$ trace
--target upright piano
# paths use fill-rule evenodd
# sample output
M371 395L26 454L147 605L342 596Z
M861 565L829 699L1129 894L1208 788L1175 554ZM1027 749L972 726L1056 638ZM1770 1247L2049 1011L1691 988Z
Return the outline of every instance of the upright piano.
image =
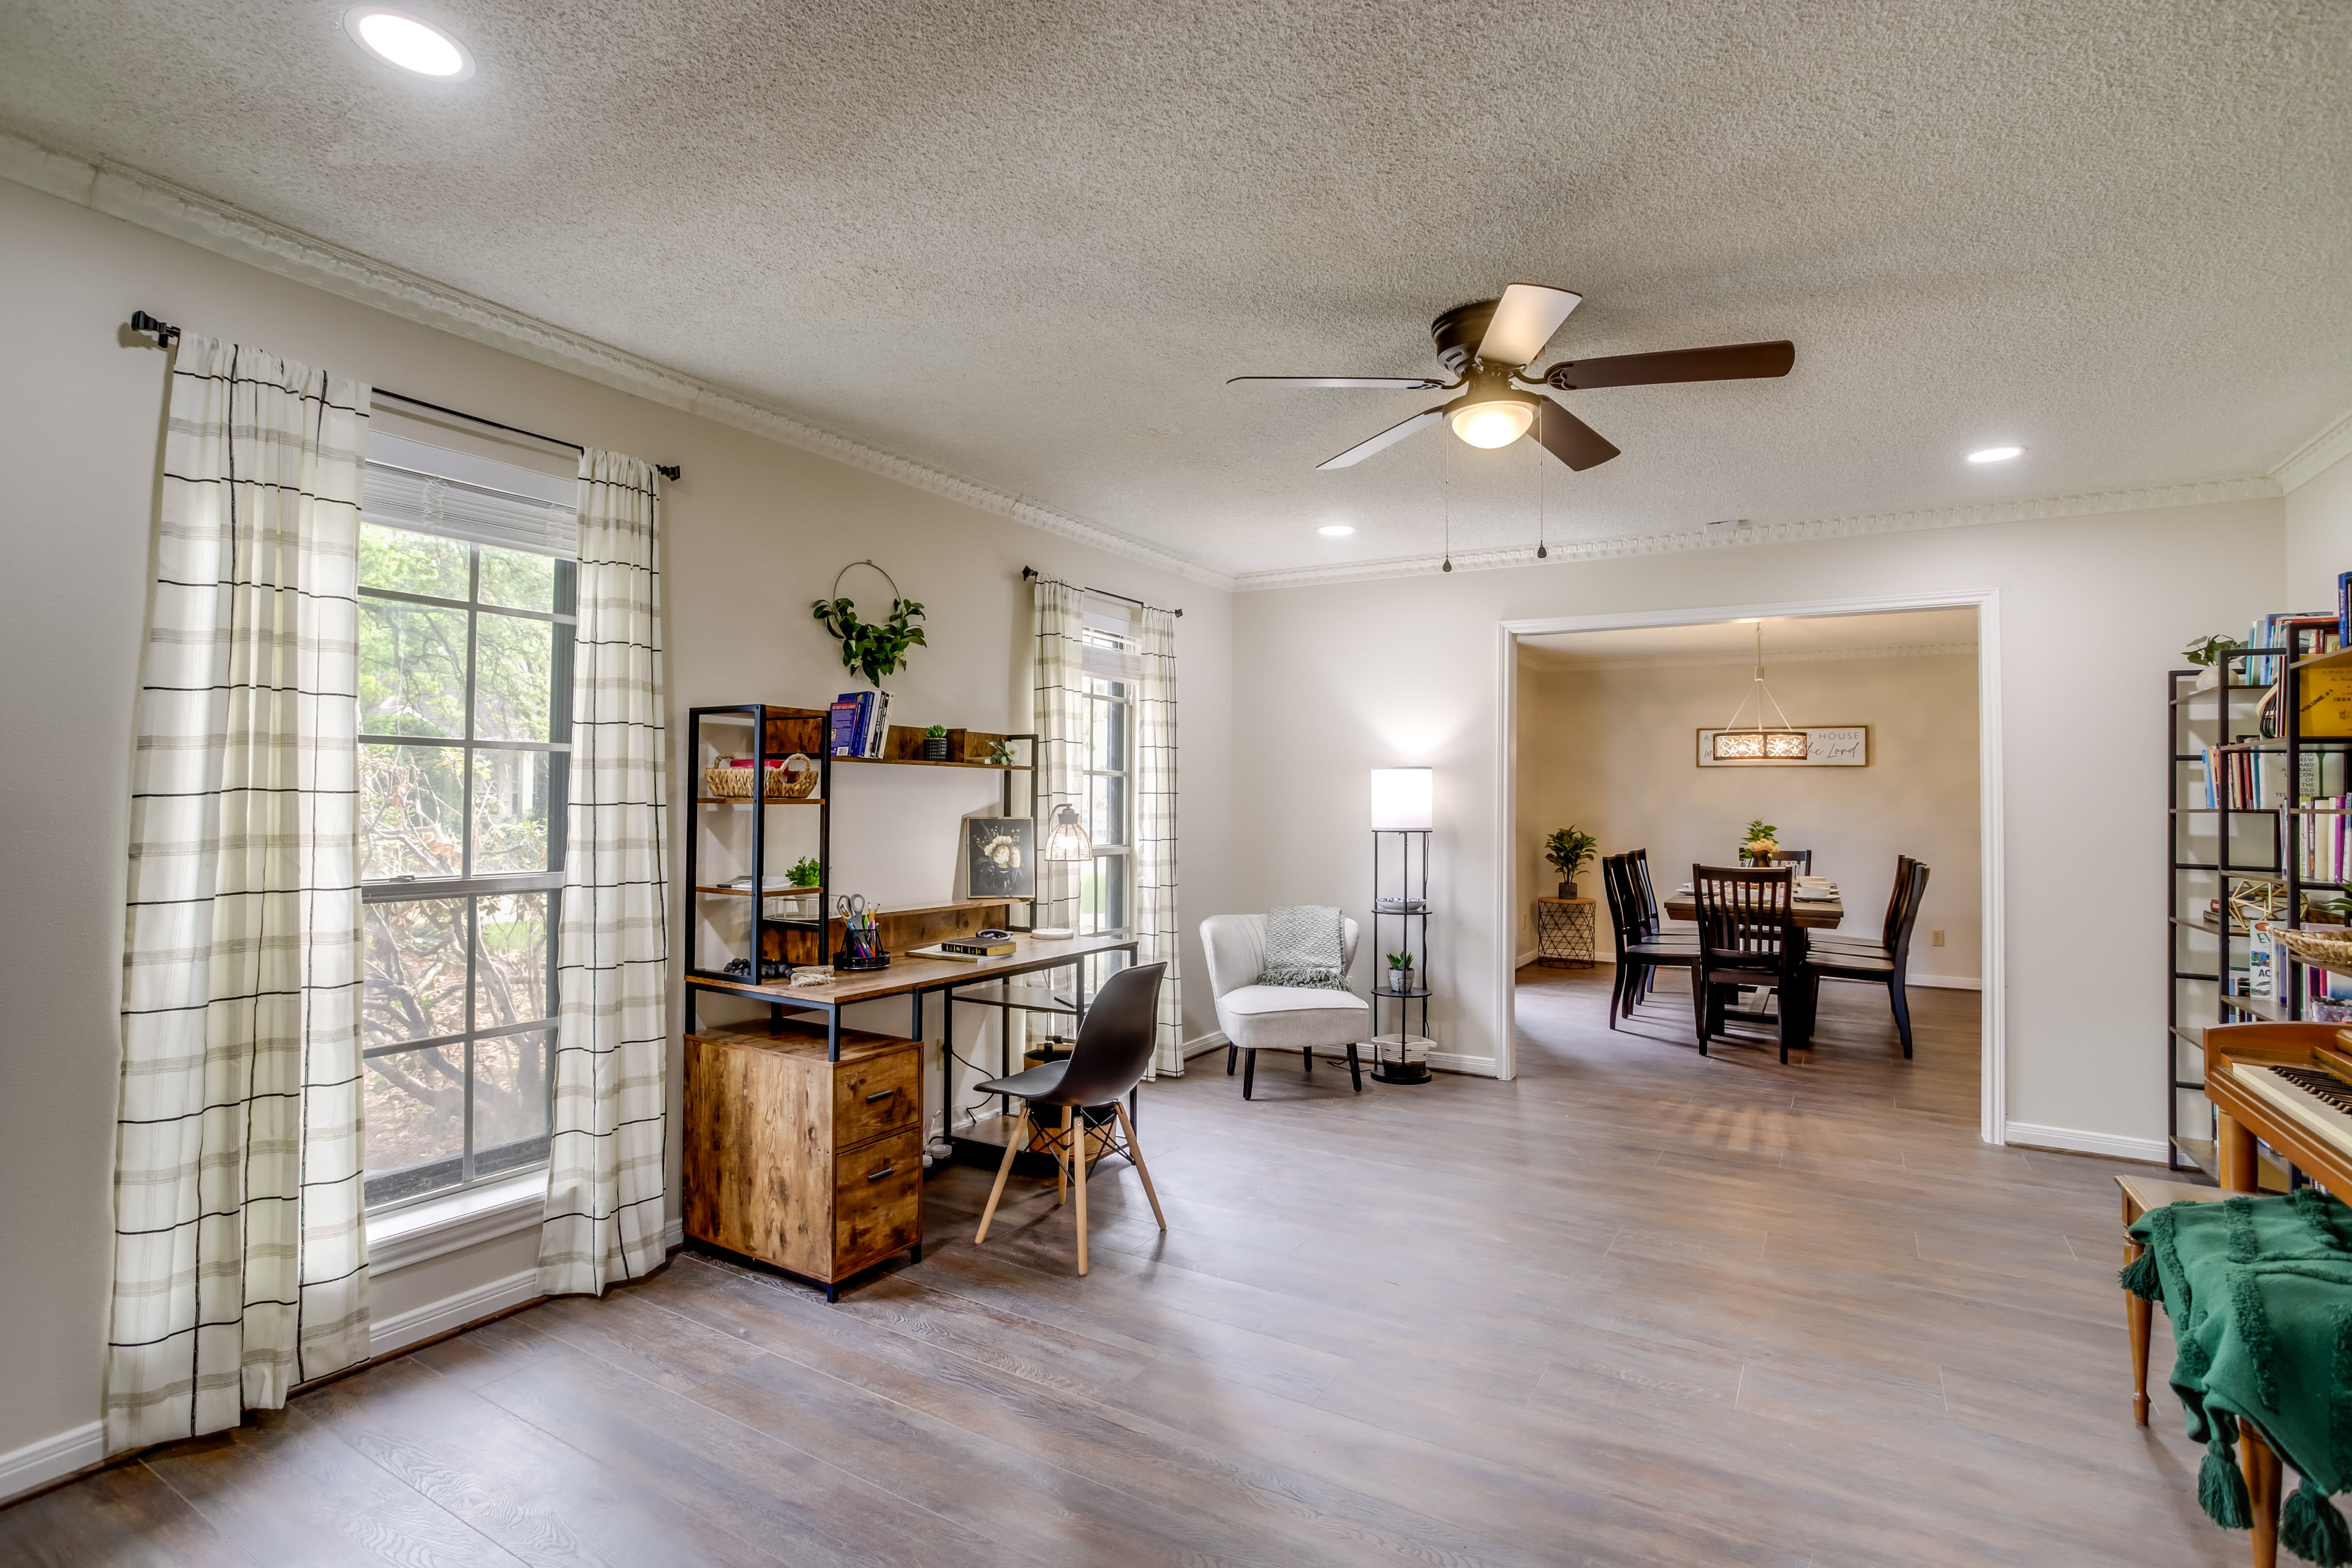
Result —
M2251 1023L2208 1027L2205 1033L2205 1093L2216 1108L2221 1186L2232 1192L2257 1192L2256 1138L2330 1192L2352 1200L2352 1030L2327 1023Z

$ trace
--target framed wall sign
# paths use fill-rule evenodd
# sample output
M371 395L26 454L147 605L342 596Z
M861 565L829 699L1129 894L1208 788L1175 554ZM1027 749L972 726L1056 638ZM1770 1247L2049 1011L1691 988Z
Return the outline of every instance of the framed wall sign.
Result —
M1024 900L1035 897L1034 846L1035 822L1030 817L972 817L964 819L969 898Z
M1806 754L1801 758L1773 757L1718 758L1715 754L1714 738L1720 729L1701 729L1697 731L1696 762L1701 768L1862 767L1869 763L1869 726L1794 726L1806 739Z

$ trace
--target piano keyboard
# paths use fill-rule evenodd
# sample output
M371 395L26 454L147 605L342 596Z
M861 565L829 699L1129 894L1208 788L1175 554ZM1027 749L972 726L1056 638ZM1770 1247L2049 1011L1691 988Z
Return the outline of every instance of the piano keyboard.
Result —
M2341 1152L2352 1156L2352 1085L2321 1068L2294 1066L2269 1067L2241 1061L2232 1064L2232 1075L2248 1093L2261 1099Z

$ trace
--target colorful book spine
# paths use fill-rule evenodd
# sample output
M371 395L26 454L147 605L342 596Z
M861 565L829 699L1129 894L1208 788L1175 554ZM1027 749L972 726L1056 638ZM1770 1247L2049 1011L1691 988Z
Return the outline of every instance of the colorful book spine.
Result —
M857 736L857 705L854 694L843 694L831 705L828 743L830 753L836 757L856 755Z

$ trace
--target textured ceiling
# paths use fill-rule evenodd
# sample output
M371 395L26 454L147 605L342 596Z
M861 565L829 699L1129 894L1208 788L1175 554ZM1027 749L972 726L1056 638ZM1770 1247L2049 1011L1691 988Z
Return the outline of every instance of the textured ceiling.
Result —
M1972 606L1855 615L1766 618L1761 622L1766 666L1783 659L1864 658L1894 652L1953 651L1976 644L1978 614ZM1756 643L1755 622L1729 621L1693 625L1621 628L1522 637L1517 642L1527 661L1544 668L1569 668L1584 664L1660 660L1696 663L1741 662L1752 658Z
M1625 4L1234 3L1140 5L413 0L471 47L479 74L454 88L403 77L359 53L322 0L14 0L0 10L0 116L30 136L139 167L281 223L616 345L812 423L1230 572L1415 555L1492 546L1532 539L1539 503L1555 540L1685 531L1720 516L1771 522L2260 475L2352 405L2352 6L2337 0ZM1530 444L1486 454L1427 432L1349 471L1315 473L1319 459L1435 400L1430 394L1225 388L1237 373L1429 373L1428 318L1520 279L1585 293L1548 360L1788 336L1799 355L1787 380L1566 395L1626 455L1583 476L1540 465ZM2000 440L2030 448L2017 464L1971 469L1959 454Z

